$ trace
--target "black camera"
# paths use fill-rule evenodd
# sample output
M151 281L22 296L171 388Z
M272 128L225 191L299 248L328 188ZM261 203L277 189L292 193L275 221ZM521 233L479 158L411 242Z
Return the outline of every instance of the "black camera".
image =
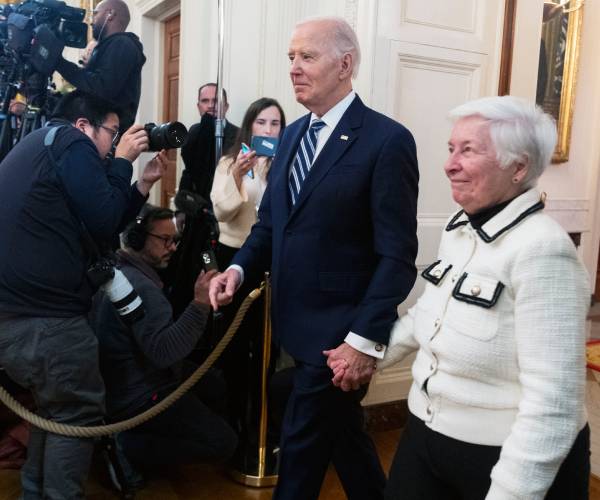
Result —
M158 151L165 149L179 148L183 146L187 137L187 128L180 122L175 121L157 125L153 123L148 123L144 125L144 130L147 132L149 140L149 151Z
M100 289L104 291L115 308L120 317L125 323L130 324L143 317L145 313L142 301L133 287L121 270L116 267L112 259L106 257L102 257L87 270L87 276L89 281L95 289Z

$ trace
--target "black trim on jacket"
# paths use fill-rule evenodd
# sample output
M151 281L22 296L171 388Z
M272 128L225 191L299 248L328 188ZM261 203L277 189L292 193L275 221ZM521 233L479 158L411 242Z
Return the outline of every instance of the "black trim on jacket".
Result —
M475 228L476 232L484 242L489 243L495 240L501 235L519 223L528 216L544 208L545 204L541 200L520 214L511 222L492 235L490 235L481 227ZM453 230L461 226L468 224L469 219L457 221L463 214L468 217L464 211L465 210L460 210L449 222L445 229L448 232Z
M490 308L495 305L501 293L504 288L504 284L502 282L498 282L494 291L492 298L488 300L483 298L474 296L471 294L460 293L460 288L467 277L469 273L464 272L457 282L452 292L452 296L456 299L467 303L480 306L486 308Z

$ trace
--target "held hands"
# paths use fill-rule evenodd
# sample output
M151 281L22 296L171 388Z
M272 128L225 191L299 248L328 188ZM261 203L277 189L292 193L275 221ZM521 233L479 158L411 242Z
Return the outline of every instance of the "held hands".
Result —
M141 174L137 184L138 190L145 196L147 195L155 182L162 178L167 169L167 150L162 150L148 162L146 164Z
M240 273L234 269L230 269L222 273L217 275L210 281L209 292L210 303L215 311L217 311L219 306L231 303L234 294L240 285L241 279Z
M243 176L256 166L257 162L256 151L251 151L245 154L241 149L235 161L231 167L231 172L238 188L241 192L241 187Z
M343 391L358 390L360 386L370 381L376 369L376 362L375 358L358 351L345 342L336 348L322 352L327 358L327 364L334 374L332 381L335 386L340 387Z
M135 161L142 152L147 150L149 141L147 133L142 125L136 125L131 126L122 136L116 148L115 154L115 158L123 158L132 163Z
M217 270L213 270L206 272L202 270L196 281L194 287L194 302L203 305L210 306L209 291L209 286L212 279L217 274Z

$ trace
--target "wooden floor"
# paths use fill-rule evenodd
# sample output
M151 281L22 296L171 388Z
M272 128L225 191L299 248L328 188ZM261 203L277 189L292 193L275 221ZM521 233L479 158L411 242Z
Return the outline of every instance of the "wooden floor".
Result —
M136 495L136 500L269 500L273 491L269 488L264 489L248 488L238 485L228 478L224 470L208 466L197 465L181 467L163 473L163 477L150 481L147 486ZM120 498L109 487L103 468L97 463L92 470L87 492L89 500L112 500ZM385 471L389 469L401 430L373 433L373 435ZM15 500L20 492L18 471L0 470L0 500ZM342 500L346 498L334 471L330 470L327 475L321 493L320 500ZM600 480L592 476L590 484L590 500L600 500Z

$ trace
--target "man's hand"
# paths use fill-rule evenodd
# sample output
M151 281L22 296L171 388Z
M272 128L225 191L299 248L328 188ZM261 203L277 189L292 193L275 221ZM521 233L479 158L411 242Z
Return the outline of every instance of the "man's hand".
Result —
M162 178L166 171L167 167L167 154L166 150L161 150L153 159L147 162L143 170L137 183L137 187L141 194L145 196L147 195L155 182Z
M360 386L370 381L376 369L376 359L355 349L345 342L333 350L323 351L323 355L327 356L327 364L332 370L334 374L332 381L335 386L340 387L343 391L358 390Z
M210 281L209 293L210 302L215 312L219 306L231 303L234 294L240 285L241 279L240 273L234 269L229 269L223 273L219 274Z
M115 158L123 158L133 163L143 151L147 151L149 142L148 136L142 125L132 125L123 135L119 143L116 148L115 154Z
M194 287L194 302L195 302L201 305L205 305L210 306L209 292L209 288L210 282L217 273L216 269L206 272L202 271L196 280Z

